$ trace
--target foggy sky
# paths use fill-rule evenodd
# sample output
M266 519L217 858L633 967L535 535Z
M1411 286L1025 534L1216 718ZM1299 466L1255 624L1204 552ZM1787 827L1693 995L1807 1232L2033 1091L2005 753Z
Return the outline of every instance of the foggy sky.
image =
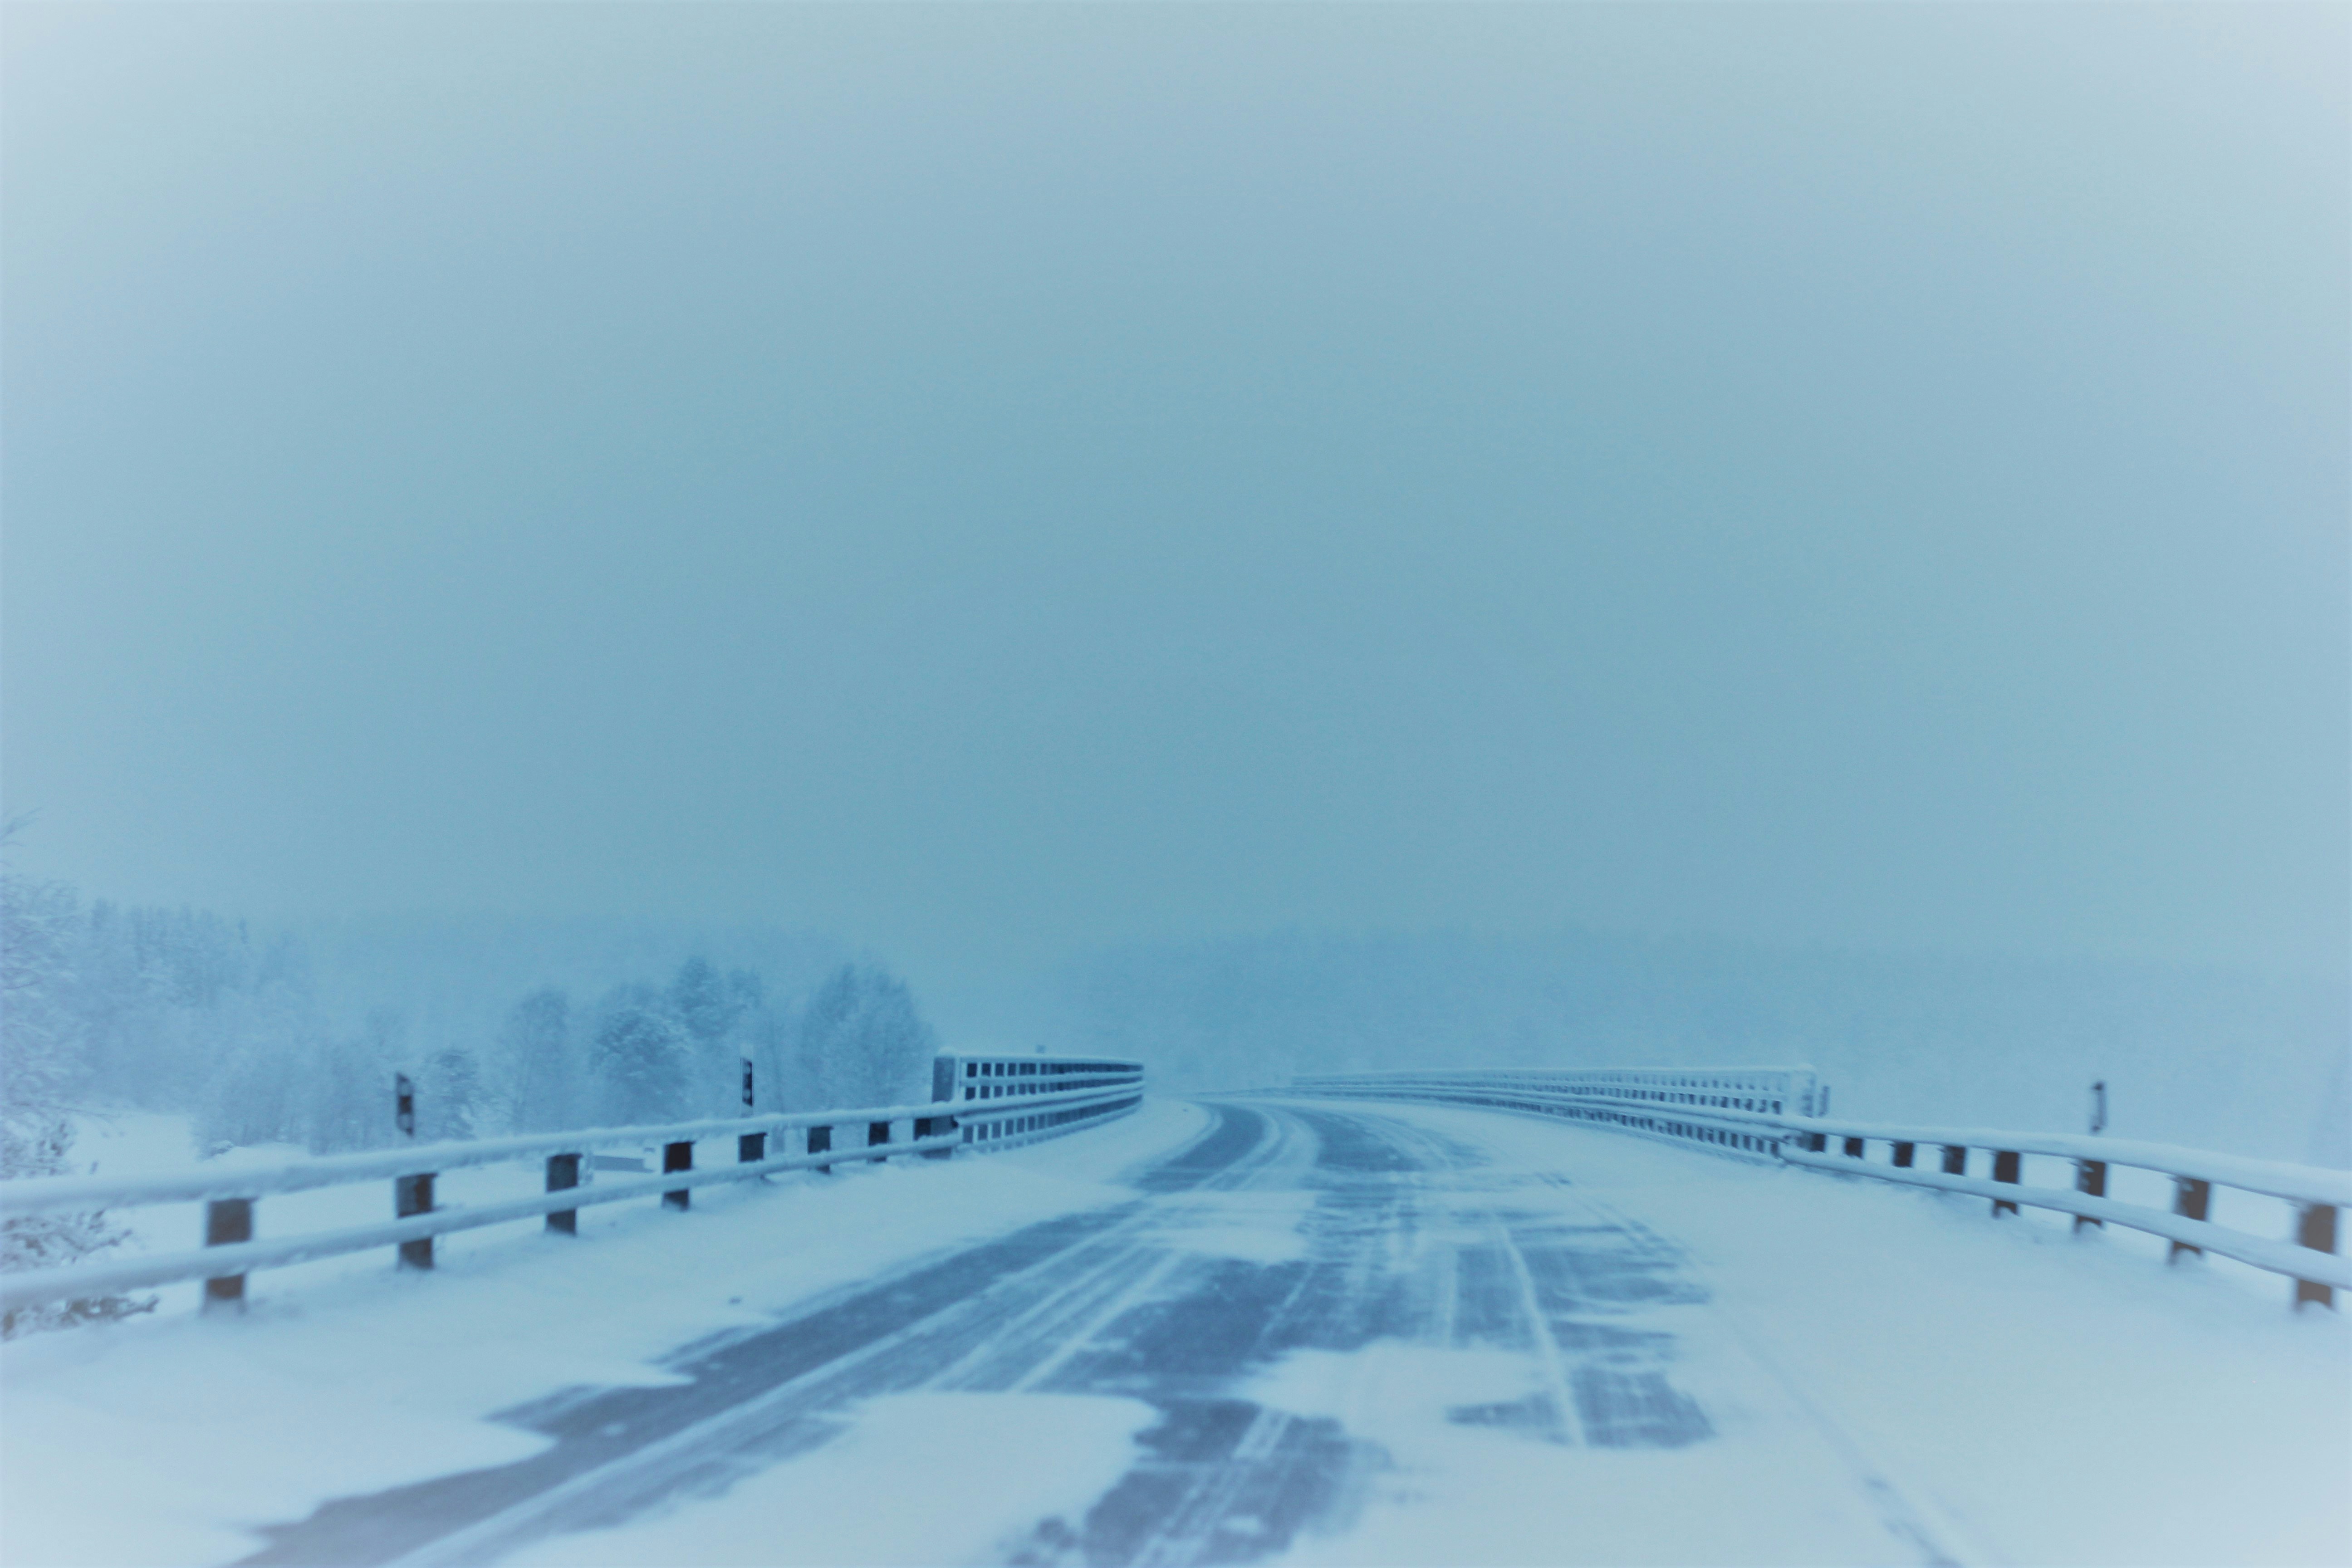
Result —
M1658 931L1875 947L2102 953L2340 975L2352 933L2352 632L2347 632L2347 23L2341 6L1171 7L11 6L5 20L5 797L40 815L22 863L104 893L260 914L425 910L760 920L835 932L915 966L1034 963L1090 943L1285 928Z

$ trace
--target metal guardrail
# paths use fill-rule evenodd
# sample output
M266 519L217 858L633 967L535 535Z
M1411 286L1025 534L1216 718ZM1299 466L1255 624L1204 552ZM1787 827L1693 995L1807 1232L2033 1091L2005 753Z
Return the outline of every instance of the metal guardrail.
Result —
M2029 1206L2072 1215L2077 1229L2112 1224L2166 1238L2171 1258L2210 1251L2292 1279L2294 1302L2335 1306L2335 1290L2352 1288L2352 1265L2338 1254L2339 1211L2352 1201L2352 1172L2244 1158L2183 1147L2101 1137L1864 1122L1827 1117L1828 1089L1809 1068L1765 1068L1601 1069L1575 1072L1386 1073L1295 1078L1289 1091L1316 1097L1402 1100L1522 1110L1668 1140L1721 1153L1986 1198L1995 1217ZM2285 1200L2295 1207L2292 1240L2261 1237L2212 1221L2212 1190L2216 1185ZM2175 1189L2171 1213L2107 1196L2109 1172L2118 1166L2162 1173ZM2026 1154L2066 1159L2074 1170L2072 1189L2027 1184L2022 1178ZM1976 1152L1990 1155L1989 1178L1969 1173ZM1920 1149L1937 1150L1937 1170L1919 1166ZM1869 1158L1874 1146L1884 1148L1884 1161Z
M1146 1070L1139 1062L1091 1058L943 1053L934 1059L933 1102L956 1101L959 1117L967 1123L966 1141L984 1150L1009 1149L1071 1131L1073 1122L1130 1110L1139 1102ZM1100 1109L1049 1107L1049 1098L1078 1090L1097 1090L1128 1097L1104 1103Z
M1538 1071L1403 1072L1302 1077L1292 1079L1293 1091L1329 1098L1405 1099L1476 1107L1523 1110L1685 1143L1702 1144L1718 1152L1767 1160L1776 1157L1785 1118L1827 1110L1828 1090L1812 1069L1800 1067Z
M248 1272L392 1246L404 1268L431 1268L435 1237L543 1215L547 1231L575 1235L580 1208L658 1195L666 1207L686 1209L696 1187L910 1155L944 1160L960 1148L989 1152L1075 1131L1134 1110L1143 1092L1142 1068L1123 1062L1119 1071L1054 1076L1046 1091L947 1105L944 1093L929 1102L593 1129L472 1142L449 1142L235 1170L204 1170L145 1178L59 1177L0 1182L0 1218L204 1201L206 1246L194 1250L106 1259L0 1277L0 1311L193 1279L205 1280L205 1306L242 1302ZM393 1182L394 1220L264 1241L254 1239L256 1204L266 1196L382 1180ZM443 1206L435 1203L435 1179L446 1171L543 1158L545 1192L499 1203ZM661 1148L661 1173L582 1184L583 1165L598 1150ZM698 1142L734 1137L735 1163L694 1167ZM1058 1060L1034 1057L1004 1059L1031 1063Z

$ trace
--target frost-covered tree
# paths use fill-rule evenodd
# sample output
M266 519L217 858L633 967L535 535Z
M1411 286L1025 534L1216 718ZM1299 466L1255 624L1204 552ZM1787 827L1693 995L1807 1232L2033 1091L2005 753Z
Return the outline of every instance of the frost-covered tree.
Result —
M878 968L845 963L819 987L803 1012L793 1054L795 1089L815 1107L829 1108L902 1103L928 1098L929 1060L936 1050L936 1035L919 1015L908 985Z
M481 1079L474 1054L461 1047L451 1047L436 1053L423 1067L417 1077L417 1124L415 1136L421 1142L476 1138L484 1109Z
M316 1067L303 1098L309 1121L307 1141L313 1152L323 1153L385 1147L398 1136L394 1117L394 1064L406 1059L404 1022L396 1011L380 1008L372 1011L362 1030L357 1035L329 1037L315 1056Z
M194 1103L196 1146L209 1154L228 1146L307 1142L315 1121L327 1032L313 1005L307 964L290 942L278 942L263 952L237 988L221 994L207 1007L192 1012L166 1007L155 1016L156 1038L167 1047L173 1042L205 1071L199 1086L161 1104L163 1110Z
M622 987L607 997L592 1045L591 1061L597 1084L597 1120L609 1125L680 1119L686 1113L690 1086L688 1035L656 997L642 987Z
M79 919L79 899L63 884L33 880L0 866L0 1179L64 1174L75 1133L62 1098L76 1071L81 1022L68 1004L74 981L70 944ZM117 1244L126 1234L99 1213L24 1215L0 1222L0 1269L16 1270L65 1266ZM0 1336L152 1310L155 1298L132 1299L116 1294L42 1305L0 1313ZM12 824L0 831L0 847L14 834Z
M725 1038L742 1012L742 997L707 960L698 955L688 958L680 966L668 987L666 999L672 1014L697 1046L708 1046Z
M290 1040L259 1033L233 1042L200 1103L194 1131L198 1148L209 1155L232 1147L302 1141L313 1119L303 1100L311 1089L317 1068Z
M499 1063L513 1128L520 1131L562 1130L585 1110L577 1105L573 1068L572 1008L566 992L555 987L542 987L525 996L509 1014L499 1037Z
M682 964L664 994L664 1003L687 1035L692 1058L695 1110L709 1114L731 1114L740 1109L740 1076L742 1058L755 1055L765 989L758 973L740 968L722 974L704 958L694 955Z

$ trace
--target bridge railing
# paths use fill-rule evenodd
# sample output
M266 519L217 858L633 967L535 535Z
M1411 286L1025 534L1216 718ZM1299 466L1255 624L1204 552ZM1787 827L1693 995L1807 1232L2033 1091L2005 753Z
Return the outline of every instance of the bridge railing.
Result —
M1613 1068L1559 1071L1517 1070L1374 1073L1294 1078L1292 1090L1322 1098L1401 1099L1526 1111L1709 1148L1715 1152L1758 1159L1776 1159L1787 1119L1827 1110L1828 1090L1810 1068Z
M1077 1130L1079 1126L1127 1113L1139 1105L1146 1070L1139 1062L1096 1058L942 1053L934 1061L933 1102L956 1102L966 1142L983 1152L1009 1149ZM1076 1103L1047 1102L1081 1089L1100 1097Z
M1793 1118L1780 1154L1786 1163L1811 1169L1973 1195L1989 1200L1995 1216L2033 1207L2071 1215L2076 1230L2112 1224L2164 1237L2169 1259L2208 1251L2293 1279L2294 1301L2333 1305L2336 1289L2352 1288L2352 1267L2337 1253L2339 1211L2352 1201L2352 1172L2232 1156L2179 1146L2098 1137ZM2292 1205L2294 1236L2285 1241L2252 1234L2212 1219L2216 1186L2280 1199ZM2155 1173L2169 1182L2174 1198L2170 1212L2109 1195L2111 1174L2118 1167ZM2071 1187L2026 1182L2026 1155L2054 1157L2072 1166Z
M1314 1097L1404 1100L1527 1111L1705 1148L1708 1152L1982 1197L1996 1217L2031 1206L2071 1215L2076 1229L2112 1224L2164 1237L2171 1258L2210 1251L2293 1279L2294 1302L2333 1305L2337 1289L2352 1289L2352 1267L2338 1254L2340 1210L2352 1201L2352 1172L2233 1156L2185 1147L2109 1138L1831 1120L1827 1089L1808 1068L1383 1073L1295 1078L1291 1091ZM2263 1237L2213 1219L2213 1191L2218 1186L2285 1201L2293 1214L2291 1239ZM2155 1173L2171 1184L2171 1211L2109 1195L2110 1172L2118 1167ZM2063 1160L2072 1167L2072 1184L2063 1188L2025 1181L2027 1155ZM1922 1150L1929 1151L1936 1169L1922 1164Z
M945 1160L960 1148L989 1152L1080 1130L1134 1110L1143 1090L1141 1068L1121 1063L1132 1072L1062 1076L1045 1092L965 1103L929 1102L588 1129L479 1141L437 1142L247 1168L208 1169L141 1178L58 1177L0 1182L0 1223L45 1213L96 1211L204 1202L205 1247L191 1250L115 1258L0 1276L0 1312L195 1279L205 1280L205 1305L240 1302L249 1272L381 1247L394 1247L403 1268L431 1268L436 1237L541 1216L547 1231L575 1235L581 1208L657 1196L666 1207L686 1209L695 1188L909 1155ZM263 1197L386 1180L392 1184L393 1220L256 1240L256 1209ZM436 1203L436 1179L453 1170L542 1159L544 1192L481 1205ZM656 1149L662 1156L659 1174L596 1180L595 1151ZM733 1138L734 1163L695 1167L698 1144Z

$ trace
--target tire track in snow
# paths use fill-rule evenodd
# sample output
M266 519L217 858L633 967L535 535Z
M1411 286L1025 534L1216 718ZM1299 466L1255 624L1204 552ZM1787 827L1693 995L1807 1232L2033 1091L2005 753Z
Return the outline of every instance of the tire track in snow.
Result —
M1156 1261L1134 1238L1158 1217L1150 1197L1029 1226L1011 1236L913 1265L886 1279L835 1292L769 1328L688 1348L668 1365L690 1380L680 1385L566 1392L500 1417L554 1437L551 1447L528 1459L324 1504L305 1521L262 1530L269 1543L240 1564L483 1563L542 1536L615 1524L669 1497L720 1489L739 1475L823 1443L840 1429L839 1410L862 1396L924 1386L1017 1323L1048 1323L1066 1295L1116 1291ZM1202 1139L1155 1166L1136 1184L1156 1196L1234 1184L1284 1151L1275 1122L1249 1115L1224 1114Z

